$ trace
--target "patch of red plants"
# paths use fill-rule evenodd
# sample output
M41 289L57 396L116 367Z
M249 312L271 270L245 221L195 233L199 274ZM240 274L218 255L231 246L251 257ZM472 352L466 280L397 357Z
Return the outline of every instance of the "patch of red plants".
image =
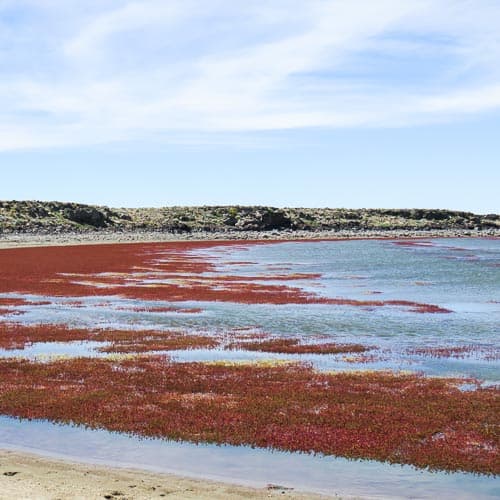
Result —
M228 265L234 265L238 266L245 265L256 265L257 263L258 262L248 261L226 261L221 264Z
M46 300L27 300L23 298L0 298L0 305L10 306L31 305L39 306L46 305L51 305L53 302Z
M255 351L290 354L328 354L351 353L356 353L365 352L371 348L358 344L319 343L313 344L308 344L300 343L300 339L294 338L270 338L272 339L257 341L248 341L232 342L225 347L228 349L241 349L249 351Z
M344 356L341 360L348 363L357 364L364 364L380 362L389 360L389 356L378 353L370 354L360 353L362 354L357 354L353 356Z
M0 316L13 315L21 315L25 313L25 311L23 311L12 309L4 308L0 308Z
M290 273L292 274L281 275L283 274L269 275L246 276L244 275L239 276L233 275L219 275L212 277L208 277L209 280L213 279L219 282L241 282L264 281L293 281L298 280L317 279L321 277L321 274L317 273Z
M408 308L408 311L420 313L451 313L451 310L436 305L403 300L387 300L383 301L371 300L362 301L364 300L338 299L331 299L328 298L324 299L320 299L319 303L323 303L339 305L349 305L363 307L399 306Z
M455 358L462 359L467 357L472 354L482 354L486 359L491 360L500 359L500 355L497 348L493 347L486 347L474 345L465 345L463 346L452 346L448 347L444 346L428 346L412 348L407 350L408 354L418 355L437 358Z
M138 352L202 348L210 348L219 346L219 341L212 337L187 334L183 332L152 330L129 330L70 328L64 325L46 324L27 325L12 323L0 323L0 348L7 349L22 349L28 345L39 342L59 342L82 341L112 342L112 345L101 348L102 352Z
M114 353L139 353L159 351L163 351L210 348L217 348L221 343L215 338L201 335L173 333L169 332L140 332L147 334L143 336L132 338L128 340L113 341L111 345L99 348L99 352Z
M71 301L64 301L62 305L63 305L67 307L77 308L81 308L85 307L85 303L82 301L75 300ZM93 304L93 307L99 306L102 304Z
M0 360L0 413L18 417L38 418L148 436L200 442L227 443L293 451L316 452L358 459L365 458L435 469L500 474L498 420L499 392L493 388L478 388L473 391L461 391L456 380L384 373L319 373L304 365L257 366L192 363L172 363L166 358L152 356L118 360L81 358L43 363L15 360Z
M26 346L38 342L62 342L91 340L91 331L84 329L71 329L65 326L45 324L29 325L14 323L0 323L0 348L5 349L22 349Z
M368 307L397 306L421 313L445 313L450 311L435 305L402 300L374 301L363 301L339 298L325 298L305 291L298 287L275 284L255 283L265 277L250 277L218 275L212 257L192 252L201 249L216 248L219 253L221 248L244 247L241 243L229 242L171 242L161 243L98 245L7 249L0 251L0 292L17 292L51 296L81 297L91 295L115 295L146 300L185 301L219 301L255 304L323 304ZM156 283L144 282L144 276L137 272L141 269L176 277L175 282ZM299 279L313 279L319 275L291 274L276 276L266 276L265 280L291 281ZM249 242L248 244L271 244L275 242Z
M435 247L436 245L432 242L428 241L416 240L395 240L397 241L392 241L391 243L398 246L409 247Z
M22 298L18 298L4 297L0 299L0 306L16 306L25 305L29 303L26 299Z
M182 308L171 306L162 306L156 307L152 306L150 307L146 306L136 307L129 307L123 306L125 307L119 307L116 309L129 311L134 312L161 313L165 312L186 313L186 314L193 313L199 313L203 312L203 308Z

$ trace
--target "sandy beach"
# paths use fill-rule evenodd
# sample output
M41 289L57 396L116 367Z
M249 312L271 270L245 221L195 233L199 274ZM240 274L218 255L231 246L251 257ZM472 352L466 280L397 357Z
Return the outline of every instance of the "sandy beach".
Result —
M327 497L284 489L276 485L268 485L261 489L238 486L205 480L199 480L164 474L158 474L145 471L123 469L58 460L25 453L4 450L0 450L0 498L7 499L11 498L44 500L69 499L152 499L165 497L179 499L252 499L282 498L299 499L319 499Z

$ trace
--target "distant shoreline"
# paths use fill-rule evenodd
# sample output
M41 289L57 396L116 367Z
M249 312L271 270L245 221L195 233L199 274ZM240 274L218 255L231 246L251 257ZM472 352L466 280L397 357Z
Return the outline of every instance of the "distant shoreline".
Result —
M20 233L24 234L113 233L122 234L141 233L164 234L171 234L180 239L214 239L227 238L254 239L262 233L262 238L273 238L276 232L282 239L312 237L320 237L324 233L329 237L342 236L346 237L366 235L372 232L383 234L400 233L454 231L462 233L500 231L500 214L477 214L457 210L412 208L363 208L357 209L335 208L281 208L269 206L169 206L154 208L117 208L56 201L47 202L34 200L18 201L0 201L0 235Z
M409 230L325 230L311 231L307 230L241 231L196 231L184 233L161 231L121 231L101 229L99 230L79 232L73 231L62 232L54 231L21 232L0 233L0 248L65 245L92 244L103 244L145 242L198 241L250 241L259 240L282 241L309 240L375 239L415 239L438 238L500 238L500 229L485 229L481 230L467 229Z

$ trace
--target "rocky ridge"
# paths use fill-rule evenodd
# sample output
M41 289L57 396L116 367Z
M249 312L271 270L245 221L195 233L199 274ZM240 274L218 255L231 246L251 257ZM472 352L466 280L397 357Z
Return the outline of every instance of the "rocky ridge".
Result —
M112 208L74 203L29 201L0 201L0 233L5 235L17 233L28 234L103 232L108 233L135 232L155 232L186 235L196 233L224 233L230 235L240 235L258 232L289 232L308 233L339 232L360 233L368 231L385 232L398 231L427 232L448 230L477 232L496 235L500 230L500 214L479 215L474 213L439 209L354 209L332 208L280 208L264 206L220 206L137 208Z

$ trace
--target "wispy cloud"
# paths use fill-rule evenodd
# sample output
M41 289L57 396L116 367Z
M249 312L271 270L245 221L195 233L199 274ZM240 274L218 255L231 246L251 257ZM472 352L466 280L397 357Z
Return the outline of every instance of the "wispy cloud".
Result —
M139 1L109 0L81 2L74 0L0 1L0 150L40 147L53 147L151 139L168 141L180 134L196 142L200 133L240 132L313 127L397 126L455 118L459 115L500 109L500 3L486 0L330 0L278 0L272 3L261 1L244 3L225 0L143 0Z

